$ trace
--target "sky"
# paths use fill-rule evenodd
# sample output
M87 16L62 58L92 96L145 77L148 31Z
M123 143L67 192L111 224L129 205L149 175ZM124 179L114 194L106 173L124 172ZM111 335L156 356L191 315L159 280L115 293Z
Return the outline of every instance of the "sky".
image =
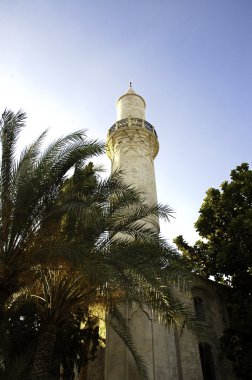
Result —
M133 82L133 89L144 98L147 104L146 118L155 128L159 137L160 151L155 161L156 179L159 202L169 205L175 212L175 217L168 225L161 224L161 232L170 242L179 234L192 244L198 239L194 226L206 191L209 187L218 188L223 181L228 179L231 170L243 162L251 163L252 123L252 0L63 0L0 0L0 113L7 107L15 111L21 108L28 114L27 125L20 142L20 147L32 141L46 128L50 127L49 140L80 129L87 129L89 137L105 141L108 130L116 120L116 100L128 90L129 81ZM104 154L99 161L110 171L109 159Z

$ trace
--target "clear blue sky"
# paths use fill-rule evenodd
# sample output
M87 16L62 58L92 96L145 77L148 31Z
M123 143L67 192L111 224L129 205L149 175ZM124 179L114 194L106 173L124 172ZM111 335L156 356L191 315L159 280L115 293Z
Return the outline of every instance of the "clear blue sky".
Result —
M242 162L251 162L252 125L252 0L246 0L86 0L0 0L0 111L7 107L17 111L20 107L28 113L28 127L22 143L28 142L49 126L51 138L79 129L87 128L90 136L105 140L108 128L114 123L116 116L115 101L127 90L129 81L133 81L134 90L145 98L147 105L147 120L155 126L159 137L160 151L155 163L159 201L170 205L176 212L176 220L162 228L162 233L171 240L180 233L192 243L196 237L193 226L206 190L210 187L218 187L223 180L228 179L231 170ZM100 159L109 168L109 162L105 156Z

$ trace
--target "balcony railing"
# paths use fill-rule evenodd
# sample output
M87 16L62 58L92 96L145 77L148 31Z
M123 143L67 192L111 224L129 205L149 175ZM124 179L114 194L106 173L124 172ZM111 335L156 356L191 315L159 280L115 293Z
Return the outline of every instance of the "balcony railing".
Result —
M158 138L157 134L154 127L148 122L142 119L138 118L126 118L118 121L114 124L112 126L109 130L109 135L117 130L121 128L127 127L131 127L144 128L148 130L148 131L152 133Z

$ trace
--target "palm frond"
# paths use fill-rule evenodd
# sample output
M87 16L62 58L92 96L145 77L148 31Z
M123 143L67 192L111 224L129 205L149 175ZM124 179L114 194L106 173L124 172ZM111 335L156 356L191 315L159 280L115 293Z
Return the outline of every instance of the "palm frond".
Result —
M1 202L1 232L2 238L0 239L4 242L8 239L10 220L7 216L11 214L13 206L15 193L15 189L13 186L13 174L15 163L15 155L16 143L19 136L21 130L25 124L26 115L22 111L18 111L15 115L11 110L5 110L0 121L1 141L2 150L1 165L1 178L0 182Z

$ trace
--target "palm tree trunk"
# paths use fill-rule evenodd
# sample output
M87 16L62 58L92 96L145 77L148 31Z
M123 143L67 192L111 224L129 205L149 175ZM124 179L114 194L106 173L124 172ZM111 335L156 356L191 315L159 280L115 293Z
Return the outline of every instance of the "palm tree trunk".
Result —
M50 373L51 363L55 347L57 329L55 325L50 325L46 327L46 328L39 337L36 351L33 363L29 380L46 380L50 378Z

